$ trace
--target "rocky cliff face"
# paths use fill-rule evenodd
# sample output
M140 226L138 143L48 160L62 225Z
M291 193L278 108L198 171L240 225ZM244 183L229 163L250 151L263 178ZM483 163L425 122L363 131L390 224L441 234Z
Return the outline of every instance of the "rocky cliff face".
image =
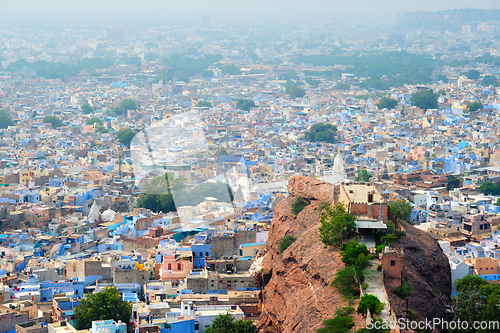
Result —
M320 180L307 177L295 177L289 182L288 189L291 194L276 207L267 243L267 249L263 262L264 269L258 278L261 284L265 286L262 292L262 314L258 324L260 332L270 331L275 332L314 332L321 327L323 320L334 317L335 310L347 305L337 289L329 286L337 270L344 267L337 249L324 249L318 233L320 212L319 207L322 203L332 201L333 186ZM447 260L441 256L430 240L422 243L409 232L410 240L405 243L410 257L408 265L414 278L425 282L427 294L415 293L414 307L435 301L435 297L428 292L435 288L443 294L449 291L449 266L446 266ZM298 194L310 201L310 205L306 206L296 217L291 211L291 205ZM278 249L280 240L287 235L292 235L298 238L281 256ZM432 306L436 310L443 305L442 301L434 306L430 304L424 305L430 310L420 311L422 315L430 313ZM443 272L434 279L431 276L437 269L448 270L448 279ZM364 327L364 319L355 315L356 328ZM399 302L394 308L399 315ZM434 264L432 255L437 258L438 264ZM428 269L432 269L428 273L424 273ZM386 290L393 290L392 286Z
M436 240L426 233L420 230L415 228L407 223L401 223L406 231L406 237L400 239L393 247L404 249L404 278L413 287L413 292L408 299L408 308L416 312L418 320L436 318L446 318L445 305L450 304L451 284L451 272L449 262ZM400 278L384 275L384 283L392 309L398 318L406 318L406 302L397 296L391 291L402 283Z
M272 326L270 331L285 332L312 332L321 327L323 320L334 317L335 310L347 305L342 296L335 288L329 286L337 270L345 266L340 260L340 253L335 249L324 249L318 233L320 211L318 207L324 202L330 202L333 189L332 185L309 177L293 177L288 186L289 192L293 193L279 203L276 208L267 243L267 250L263 263L265 271L261 276L261 280L265 286L262 294L263 304L263 311L259 323L259 328L261 332ZM310 201L310 205L305 208L296 216L291 212L291 206L297 195L300 195ZM278 246L281 239L287 235L292 235L298 239L280 256ZM363 318L356 316L356 322L359 327L363 327Z

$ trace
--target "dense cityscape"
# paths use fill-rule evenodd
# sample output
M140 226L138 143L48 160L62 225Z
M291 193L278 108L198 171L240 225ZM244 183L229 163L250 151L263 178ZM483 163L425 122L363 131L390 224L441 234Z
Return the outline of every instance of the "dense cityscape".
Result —
M466 9L399 13L394 21L335 21L299 22L244 20L233 24L204 15L170 24L166 22L23 25L0 25L0 332L25 333L327 332L499 332L500 276L500 80L500 9ZM440 324L418 326L429 320Z

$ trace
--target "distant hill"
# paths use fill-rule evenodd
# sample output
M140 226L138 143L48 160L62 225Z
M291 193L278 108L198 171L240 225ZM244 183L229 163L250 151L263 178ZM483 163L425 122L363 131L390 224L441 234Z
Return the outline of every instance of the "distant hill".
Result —
M411 27L416 27L421 26L425 28L452 26L461 26L467 24L471 24L485 22L500 21L500 9L492 9L488 10L467 8L465 9L459 9L442 11L430 12L421 11L413 12L402 12L398 13L397 18L398 23L404 26Z

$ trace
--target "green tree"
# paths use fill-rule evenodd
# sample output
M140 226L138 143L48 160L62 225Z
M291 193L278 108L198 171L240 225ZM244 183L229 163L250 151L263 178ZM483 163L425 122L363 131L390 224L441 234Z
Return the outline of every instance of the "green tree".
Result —
M43 119L43 123L48 123L52 124L52 127L55 128L61 127L63 123L61 119L57 117L53 116L45 116Z
M222 59L222 56L219 54L207 54L197 58L192 57L187 54L173 54L167 57L162 59L163 65L168 68L167 72L165 76L164 83L167 82L167 78L171 79L175 77L175 73L179 72L184 73L189 77L194 76L199 74L210 66Z
M356 227L355 218L354 214L348 212L346 208L342 202L338 202L334 207L329 206L325 207L321 214L320 220L321 224L319 228L320 237L325 247L330 246L337 246L339 245L354 234Z
M130 144L132 140L136 134L137 133L129 128L125 128L120 130L117 133L117 137L120 143L128 148L130 148Z
M295 242L297 238L290 235L286 235L288 236L283 237L280 242L278 248L280 253L283 253L289 246Z
M495 195L499 195L500 193L500 187L498 184L490 182L491 181L486 181L482 183L478 190L481 193L488 195L490 194Z
M362 274L356 267L352 266L346 266L346 267L339 269L336 273L331 285L336 287L343 296L348 299L357 296L359 293L359 283L363 278Z
M370 310L371 315L378 313L380 313L383 309L383 304L376 296L369 294L367 295L362 296L358 304L357 313L362 315L365 316L367 315L367 311Z
M479 101L475 101L467 105L467 108L469 112L474 112L478 110L483 108L483 104Z
M102 125L103 123L99 118L95 117L91 118L86 122L86 125L93 125L97 123L97 124Z
M212 104L210 102L206 101L198 101L197 106L200 107L206 107L211 108L212 106Z
M396 295L403 299L408 298L406 297L410 296L413 291L413 287L409 283L405 281L399 286L395 288L392 292Z
M412 96L410 101L412 106L416 106L423 109L427 110L428 109L437 109L438 107L438 96L431 89L427 89L427 90L419 92L414 93Z
M168 193L158 194L148 193L144 193L140 195L137 199L136 203L136 207L146 208L156 213L161 212L165 213L169 212L176 211L176 206L172 195L169 191Z
M310 129L305 133L305 140L311 142L320 142L335 143L337 135L337 126L327 123L318 123L313 125L312 125Z
M369 256L370 252L365 244L360 244L355 240L343 243L339 248L341 252L342 257L341 258L342 262L344 262L346 266L354 266L359 260L360 256ZM363 269L367 267L365 267L359 267Z
M389 85L385 80L379 79L375 79L371 78L367 80L366 80L361 83L361 86L365 88L371 88L379 90L387 90L389 89Z
M145 184L143 189L144 193L137 199L136 207L141 207L150 209L155 212L164 212L175 211L177 206L187 206L185 205L195 206L204 201L206 197L214 197L220 202L232 202L234 196L230 188L227 184L220 182L207 182L190 189L186 188L184 177L174 177L173 173L168 172L163 176L159 176L153 177L149 183Z
M495 201L494 205L499 206L500 206L500 198L498 198L496 202Z
M285 84L285 93L289 95L290 97L294 98L298 98L302 97L306 95L306 91L296 82L290 81L292 80L288 80Z
M178 71L174 73L173 76L176 81L181 81L187 83L189 82L189 78L188 76L185 72L181 71Z
M294 215L298 215L304 208L310 204L310 202L302 197L301 196L297 196L291 206L291 210Z
M390 201L387 205L391 213L399 219L401 219L408 222L412 222L410 217L412 210L411 204L406 200L400 199L399 199L395 201Z
M136 102L130 99L124 99L120 102L119 106L119 110L120 109L126 112L126 111L131 110L137 110L137 106Z
M392 234L387 234L382 237L381 236L381 241L385 243L389 243L392 244L397 241L399 237L398 234L394 233L390 233Z
M200 74L201 77L206 78L210 78L214 77L214 72L211 70L203 70Z
M0 129L5 129L9 127L14 125L14 123L11 117L10 116L4 109L0 109Z
M312 87L318 87L320 83L320 81L308 76L308 77L305 78L305 81Z
M220 314L215 317L211 324L205 327L205 333L256 333L256 327L252 321L236 320L229 314Z
M239 67L233 64L228 64L230 65L223 66L222 69L223 74L230 75L240 75L242 74L241 71Z
M472 80L476 80L480 78L480 72L477 70L472 69L464 73L467 77L467 78Z
M356 178L354 179L358 182L366 182L370 181L370 180L373 176L365 169L360 169L359 171L358 169L358 174Z
M248 50L247 52L247 56L248 54L249 58L251 58L253 63L257 63L262 59L252 50Z
M249 109L256 106L256 105L254 101L250 99L239 99L236 104L236 107L241 110L247 111L251 110Z
M106 128L102 126L97 127L94 131L95 133L99 133L104 134L109 132L109 129Z
M446 95L446 91L442 89L440 89L440 91L439 89L437 93L440 95Z
M281 74L279 77L280 80L287 80L285 81L292 80L299 80L299 78L298 74L294 71L289 71L291 72Z
M338 90L343 90L347 91L350 90L350 85L346 83L337 83L334 87L333 89Z
M161 212L168 213L166 212L176 211L176 206L171 191L174 190L182 190L186 187L185 184L186 179L183 177L175 177L172 172L168 172L163 175L157 176L150 180L150 182L144 186L144 193L137 198L136 207L140 207L149 209L156 213Z
M81 110L84 114L88 114L93 113L96 109L95 107L91 107L89 103L86 101L85 103L80 106Z
M452 297L452 307L455 319L456 320L466 321L470 323L476 321L478 322L484 320L493 313L498 312L497 309L487 309L487 305L490 300L497 304L499 303L499 289L500 285L493 283L491 288L487 288L488 284L485 280L478 276L472 275L466 275L465 277L457 280L454 284L454 288L457 292ZM482 330L479 332L494 332L491 330ZM463 332L474 332L471 330L467 330ZM494 308L498 308L496 304Z
M373 97L371 96L373 95L368 94L364 94L365 93L361 94L358 94L354 96L356 99L367 100Z
M118 289L113 286L108 286L101 291L94 294L87 294L87 296L81 299L78 306L74 309L75 327L78 330L89 329L92 325L92 321L101 320L113 319L116 321L120 320L123 322L128 323L132 312L132 305L130 302L124 301Z
M448 81L448 79L446 75L440 74L438 76L437 74L437 79L438 81L442 81L443 83L447 83Z
M394 108L398 103L399 102L395 99L388 97L385 96L380 99L378 105L377 103L377 107L378 109L382 109L386 108L390 110Z
M491 75L488 75L484 76L481 82L482 85L486 87L487 86L492 86L496 87L500 86L500 84L495 76Z
M318 333L346 333L355 325L352 315L344 315L342 316L336 316L335 318L323 320L323 324L325 326L319 329L315 331Z

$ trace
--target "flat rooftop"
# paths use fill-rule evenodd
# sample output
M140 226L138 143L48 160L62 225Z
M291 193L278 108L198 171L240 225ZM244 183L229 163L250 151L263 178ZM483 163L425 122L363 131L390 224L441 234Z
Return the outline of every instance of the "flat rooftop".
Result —
M351 202L358 202L356 203L364 202L368 202L368 193L371 192L373 193L373 203L385 203L385 200L380 193L373 184L342 184L348 197Z

